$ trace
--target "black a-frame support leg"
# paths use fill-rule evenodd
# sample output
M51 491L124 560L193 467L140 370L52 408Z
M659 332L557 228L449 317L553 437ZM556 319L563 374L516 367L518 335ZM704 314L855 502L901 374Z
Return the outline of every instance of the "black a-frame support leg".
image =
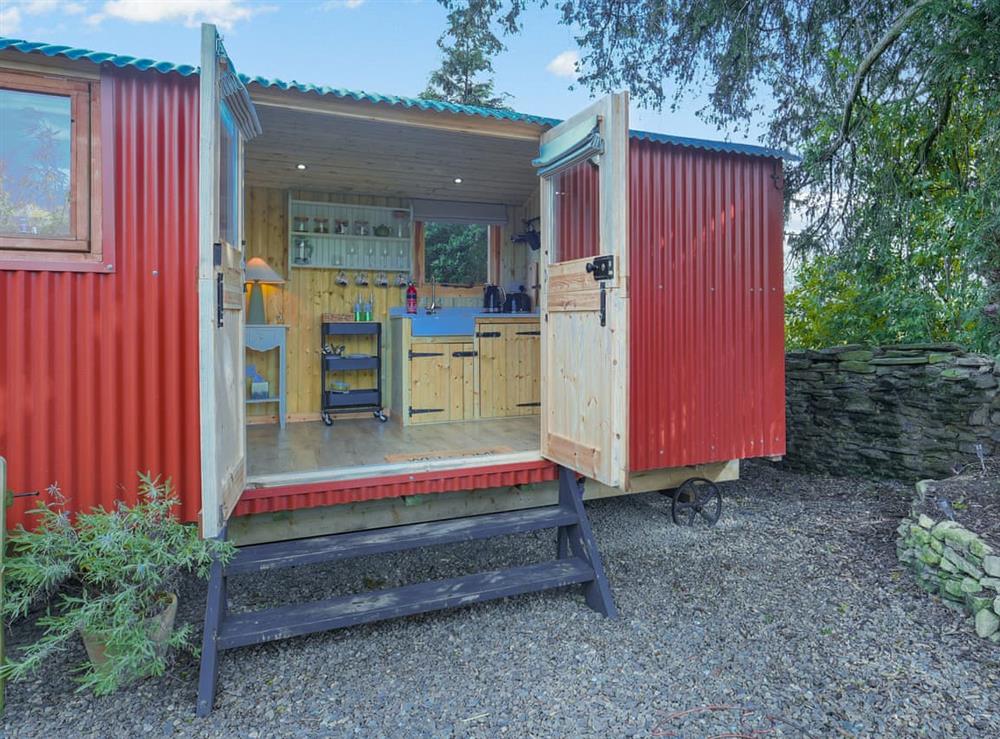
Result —
M618 614L591 526L583 505L583 485L577 478L576 472L564 467L559 468L559 507L576 513L577 522L567 526L559 527L557 535L557 550L558 558L578 557L588 562L593 570L595 579L583 585L586 603L595 610L612 619L618 619Z
M210 572L201 657L197 705L196 712L199 717L208 716L213 707L217 683L219 650L218 645L218 632L227 609L227 588L225 571L221 562L214 554ZM219 539L224 541L226 537L226 528L219 533Z

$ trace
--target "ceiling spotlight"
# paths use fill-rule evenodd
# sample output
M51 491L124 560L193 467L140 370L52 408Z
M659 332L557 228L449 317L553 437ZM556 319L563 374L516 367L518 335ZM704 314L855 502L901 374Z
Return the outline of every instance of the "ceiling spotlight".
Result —
M463 181L461 177L455 177L453 181L456 184L461 184Z
M300 163L296 165L296 168L299 170L304 170L308 167L305 164L301 163Z

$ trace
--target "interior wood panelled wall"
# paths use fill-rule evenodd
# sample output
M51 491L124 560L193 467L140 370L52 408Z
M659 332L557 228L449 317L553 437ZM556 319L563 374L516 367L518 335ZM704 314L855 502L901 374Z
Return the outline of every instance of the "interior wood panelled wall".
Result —
M515 289L522 283L533 300L533 308L537 307L536 293L533 288L536 279L539 251L532 251L527 244L513 244L510 239L513 234L525 231L524 220L538 216L540 212L539 190L537 191L521 206L507 208L508 222L501 232L500 253L501 270L499 284L506 289Z
M262 285L269 324L287 324L287 408L290 420L315 420L319 419L320 385L320 325L323 312L351 314L358 291L375 294L374 317L383 324L383 402L388 407L391 390L391 352L389 308L405 304L405 289L394 286L359 288L353 283L358 271L345 270L350 284L346 287L335 284L339 269L288 269L288 190L248 185L245 208L247 257L260 256L288 281L284 285ZM530 295L539 254L524 244L511 244L510 235L524 231L522 220L539 214L537 191L522 207L508 207L508 222L501 232L501 284L508 287L524 284ZM410 207L407 199L298 190L291 190L292 199L405 208ZM277 381L277 352L262 354L248 352L247 361L275 387ZM258 421L276 418L276 406L249 406L247 416ZM374 372L356 372L346 379L355 387L374 386ZM371 340L345 338L336 342L346 344L348 352L367 350ZM370 281L376 273L368 271Z
M394 286L359 288L353 283L358 271L345 270L350 284L346 287L335 284L339 269L288 269L287 190L251 186L247 188L246 216L247 257L260 256L288 280L284 285L263 285L268 322L288 324L287 347L287 409L291 420L315 420L319 418L320 392L320 327L323 312L352 314L354 302L359 292L374 294L373 317L383 323L384 368L391 366L388 308L405 303L405 289ZM409 208L408 200L293 190L290 195L295 199L351 204ZM277 352L262 355L249 352L246 362L256 364L259 372L273 384L277 381ZM346 344L348 352L367 351L372 339L344 337L330 342ZM355 387L374 387L374 372L355 372L344 378ZM251 406L250 416L274 417L277 409L269 406ZM383 393L386 406L391 391L389 371L383 370ZM367 271L371 283L377 272Z

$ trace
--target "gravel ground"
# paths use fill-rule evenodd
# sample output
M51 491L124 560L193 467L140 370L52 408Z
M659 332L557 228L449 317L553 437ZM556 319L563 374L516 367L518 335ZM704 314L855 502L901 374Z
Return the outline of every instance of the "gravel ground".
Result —
M75 693L67 667L82 657L82 646L52 662L33 680L9 687L4 730L8 736L497 736L681 736L1000 736L1000 649L971 636L963 619L917 589L894 561L894 527L907 505L910 486L800 475L762 465L745 465L743 481L726 484L724 517L714 529L685 530L670 523L668 500L653 493L588 503L622 620L607 621L585 607L578 590L563 590L222 653L217 708L207 720L194 718L197 663L182 657L171 674L104 699ZM256 575L231 583L233 609L447 576L487 567L541 560L554 551L552 531L480 543L298 570L267 581ZM194 581L183 590L181 618L198 620L205 586ZM32 636L29 627L14 628L12 647Z

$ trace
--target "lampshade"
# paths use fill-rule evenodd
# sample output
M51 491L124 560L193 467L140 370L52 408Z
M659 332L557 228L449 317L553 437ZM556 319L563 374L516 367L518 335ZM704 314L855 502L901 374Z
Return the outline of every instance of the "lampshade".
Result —
M280 275L261 257L254 257L246 262L245 277L246 282L252 282L268 284L277 284L284 283L286 280Z

